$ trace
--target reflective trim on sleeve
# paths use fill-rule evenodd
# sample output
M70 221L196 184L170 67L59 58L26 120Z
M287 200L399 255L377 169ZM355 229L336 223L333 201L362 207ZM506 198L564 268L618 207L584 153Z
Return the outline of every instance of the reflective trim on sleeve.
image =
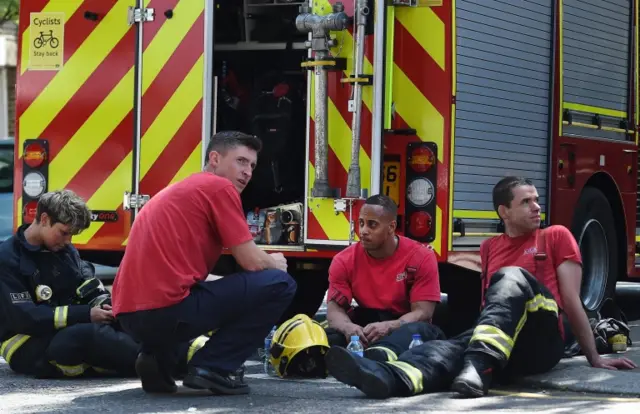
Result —
M68 311L68 306L59 306L55 308L54 315L54 325L56 329L61 329L66 327L67 325Z
M31 337L28 335L18 334L1 343L0 346L0 355L4 358L6 362L10 364L13 354Z
M95 278L91 278L84 281L76 290L76 294L79 298L83 298L87 296L92 292L97 289L103 289L104 287L102 283L99 279Z

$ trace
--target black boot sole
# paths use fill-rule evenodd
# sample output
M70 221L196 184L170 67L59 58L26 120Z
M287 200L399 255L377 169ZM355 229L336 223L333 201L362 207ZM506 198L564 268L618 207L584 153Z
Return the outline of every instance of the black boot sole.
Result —
M250 393L250 388L247 386L235 388L226 387L213 381L207 379L201 376L187 375L183 381L183 385L186 387L200 390L205 389L209 390L215 394L234 395L242 395Z
M158 364L154 358L150 356L143 357L140 357L136 360L135 367L136 372L142 383L143 390L148 393L153 393L168 394L177 392L177 385L169 383L163 379L164 376Z
M330 374L337 380L347 385L356 387L370 398L385 399L391 397L392 391L387 383L383 379L378 377L374 372L358 364L356 357L344 348L338 347L332 347L328 352L325 358L327 368Z
M465 397L470 398L478 398L483 397L486 395L483 389L479 389L476 387L471 386L471 385L464 381L454 381L452 385L452 390L460 394Z

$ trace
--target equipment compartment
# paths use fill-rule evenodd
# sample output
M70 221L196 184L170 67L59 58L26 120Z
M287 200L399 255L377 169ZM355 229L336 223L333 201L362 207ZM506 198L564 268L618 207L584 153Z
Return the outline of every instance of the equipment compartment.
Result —
M307 51L299 45L295 48L289 43L264 43L254 37L251 42L217 43L214 49L214 75L218 78L216 126L215 131L236 130L255 135L261 138L263 145L253 177L241 197L248 224L256 236L256 243L274 245L297 245L302 243L301 220L304 204L307 108L307 72L299 65L305 60ZM271 42L276 39L264 39Z

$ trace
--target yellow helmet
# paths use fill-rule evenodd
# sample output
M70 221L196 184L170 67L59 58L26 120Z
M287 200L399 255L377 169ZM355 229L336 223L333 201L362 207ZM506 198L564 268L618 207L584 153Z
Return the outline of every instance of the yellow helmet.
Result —
M274 335L269 353L270 361L279 377L289 376L296 377L319 377L326 378L328 374L326 369L324 356L329 348L328 338L325 331L318 323L304 314L299 314L280 325Z

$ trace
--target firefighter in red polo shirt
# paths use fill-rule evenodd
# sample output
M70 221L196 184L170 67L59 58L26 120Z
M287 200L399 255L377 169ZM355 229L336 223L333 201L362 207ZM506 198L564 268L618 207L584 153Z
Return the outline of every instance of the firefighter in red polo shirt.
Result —
M430 323L437 303L441 301L437 261L432 249L406 237L396 235L397 205L386 195L375 195L366 200L359 214L359 232L361 241L347 248L335 256L329 270L329 283L327 319L329 326L327 333L330 345L346 346L352 335L358 335L365 348L365 356L379 361L394 361L399 354L407 349L412 339L412 334L420 334L423 341L444 338L444 332ZM350 307L353 299L358 303L357 308Z
M474 328L448 340L433 340L405 352L395 361L382 363L364 358L357 358L339 347L332 347L326 357L328 372L342 382L356 387L370 397L383 398L394 396L407 396L450 389L465 397L481 397L487 394L495 378L508 382L516 376L540 374L550 370L563 358L567 332L572 331L591 366L606 369L634 369L637 365L627 358L607 359L601 357L596 348L593 334L579 295L582 274L580 250L570 231L566 227L555 225L540 230L540 208L537 190L530 180L517 177L506 177L494 186L493 195L494 208L505 223L505 234L486 240L480 247L483 270L483 307Z

